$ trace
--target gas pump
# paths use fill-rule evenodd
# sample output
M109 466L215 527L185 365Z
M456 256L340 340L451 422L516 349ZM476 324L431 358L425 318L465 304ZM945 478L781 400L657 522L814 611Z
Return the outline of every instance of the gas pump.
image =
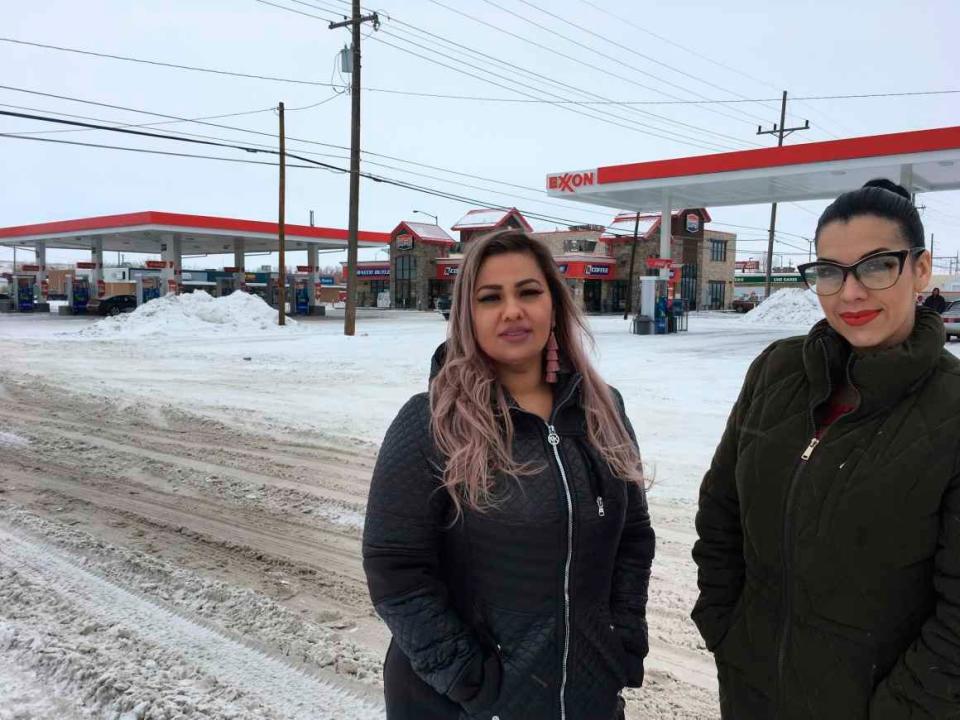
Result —
M669 296L668 283L662 280L657 280L655 291L656 298L655 305L655 313L654 317L656 334L666 334L669 330L669 323L668 319L672 306Z
M271 273L267 282L265 301L272 307L278 307L279 299L279 286L280 280L278 274Z
M292 283L293 289L293 302L292 304L293 314L302 315L306 315L310 314L310 302L308 278L301 278L297 277Z
M138 307L149 301L160 297L161 284L161 280L160 276L146 276L141 274L136 277L136 294Z
M15 304L17 312L34 312L36 301L35 297L36 293L36 277L34 274L20 273L13 274L13 282L15 297Z
M216 280L216 293L217 297L224 297L229 295L237 289L237 282L235 277L232 276L228 277L218 277Z
M65 291L71 314L85 314L90 297L90 286L88 278L71 275L67 275L65 279Z

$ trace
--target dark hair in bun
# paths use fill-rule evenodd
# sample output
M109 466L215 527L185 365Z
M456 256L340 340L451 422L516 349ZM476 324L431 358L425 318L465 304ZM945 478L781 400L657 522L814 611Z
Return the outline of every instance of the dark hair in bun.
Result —
M828 223L836 221L846 222L855 217L863 215L871 215L896 222L900 227L903 237L910 246L921 248L925 247L925 234L923 225L918 212L912 201L910 194L905 188L887 179L881 178L871 180L859 189L842 194L830 205L826 208L818 221L815 238L818 242L821 229Z

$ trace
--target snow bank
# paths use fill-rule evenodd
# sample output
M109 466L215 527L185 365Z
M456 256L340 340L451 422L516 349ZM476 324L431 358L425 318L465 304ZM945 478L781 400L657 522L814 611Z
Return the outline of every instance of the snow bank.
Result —
M816 295L811 290L793 289L784 289L774 293L757 307L745 315L742 321L760 325L795 326L811 326L825 317Z
M246 333L285 332L278 324L278 312L258 296L238 291L224 297L215 298L203 291L179 295L166 295L141 305L134 312L104 319L80 331L79 335L98 339L207 334L213 333L227 335ZM286 326L296 326L296 321L286 318Z

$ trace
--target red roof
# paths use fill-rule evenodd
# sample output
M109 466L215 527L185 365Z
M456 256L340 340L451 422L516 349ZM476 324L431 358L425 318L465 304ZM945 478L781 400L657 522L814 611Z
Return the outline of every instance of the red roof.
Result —
M151 211L140 212L0 228L0 238L42 238L46 236L66 235L107 231L116 232L148 226L153 226L163 229L174 229L201 234L208 232L239 236L250 235L278 235L279 223L230 218ZM285 236L321 240L348 240L348 230L342 229L285 224ZM361 242L389 244L390 237L387 233L360 231L357 236Z

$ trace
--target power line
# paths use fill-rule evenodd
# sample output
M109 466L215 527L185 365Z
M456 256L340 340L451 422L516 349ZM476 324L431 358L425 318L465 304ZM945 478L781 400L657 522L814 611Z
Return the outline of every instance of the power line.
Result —
M411 175L431 179L472 189L512 198L520 198L524 200L542 205L572 209L569 205L551 201L540 197L532 197L510 193L412 170L368 159L367 164L372 166L385 168ZM216 141L220 143L227 143L227 139L214 136L174 131L179 136L184 136ZM45 132L78 132L105 129L99 126L89 126L85 124L80 124L71 130L48 131ZM300 152L308 155L343 160L348 160L346 156L327 153L320 153L300 150ZM80 116L50 111L57 115L107 122L99 118L94 118L87 116ZM36 136L44 131L25 132L21 131L14 134L18 137ZM583 208L579 210L592 214L608 216L610 214L597 210ZM259 148L271 149L275 146L255 143L247 144ZM123 125L119 126L110 126L110 128L117 128L142 127L142 125ZM36 111L36 109L5 105L3 106ZM541 190L522 186L515 186L537 192ZM497 182L492 179L488 182Z
M553 48L493 24L445 4L437 0L428 0L433 4L466 18L474 22L485 26L565 59L571 60L567 55ZM650 113L643 113L660 119L665 122L690 128L702 133L711 134L730 139L736 142L749 145L756 144L705 128ZM636 82L631 79L612 73L601 67L579 60L580 64L624 80L633 84L658 92L663 92ZM600 99L609 99L592 93L587 93Z
M698 97L702 96L686 87L629 64L618 58L598 50L592 46L582 43L504 7L493 0L482 0L488 4L542 30L595 54L669 86ZM655 60L633 49L611 40L597 33L538 6L526 0L518 0L523 4L578 30L624 49L647 60L668 68L685 76L700 81L696 77L664 63ZM743 119L712 109L711 111L729 118L743 122ZM659 93L676 100L681 100L681 98L660 90ZM738 110L742 114L746 116L752 125L757 118ZM621 75L613 75L624 80ZM628 82L634 82L628 78Z
M579 100L569 99L555 100L438 93L371 87L363 87L364 92L392 94L425 98L519 104L557 104L662 106L679 105L711 105L772 102L780 98L704 99L678 100ZM334 88L341 88L340 84L285 77L260 75L125 56L9 38L0 37L0 42L4 42L44 49L176 69L257 80ZM960 90L942 90L828 95L795 96L794 101L826 101L852 99L890 98L960 94ZM261 111L247 111L251 114L274 110L270 108ZM243 114L238 113L219 116L228 117ZM399 24L410 25L399 20L393 19Z
M614 13L598 5L590 0L579 0L588 6L646 34L715 65L759 83L778 90L776 85L716 60L656 33L638 24L630 19ZM837 140L838 136L821 127L820 130ZM824 114L820 113L821 117L828 119Z
M119 105L32 90L10 86L0 85L0 88L22 93L57 99L89 105L165 118L173 122L189 122L201 125L272 138L276 136L272 133L216 123L209 122ZM531 187L493 178L453 170L439 166L372 151L362 151L368 156L381 158L454 175L533 192L542 192L542 188ZM348 150L346 146L302 138L288 137L288 140L340 150ZM105 121L99 118L92 118L88 116L73 116L63 112L57 114L89 120Z
M734 149L727 146L723 146L711 140L705 141L682 134L677 131L650 125L621 115L598 115L571 108L569 103L559 103L557 107L595 120L652 136L690 146L713 150L725 150ZM471 77L530 97L535 97L526 93L490 80L483 76L474 74L411 51L403 46L389 42L377 37L371 39L396 49ZM414 44L418 47L486 73L490 71L433 49ZM541 93L548 93L559 99L562 97L546 90L533 87L502 75L491 73L495 76ZM613 118L629 123L634 127L626 126L611 119ZM639 111L646 115L653 115L644 111ZM385 31L383 32L392 37L396 37ZM687 123L674 123L682 126ZM711 131L706 132L719 135ZM408 39L403 42L409 43ZM646 130L641 128L651 128Z
M410 50L406 45L413 46L486 74L539 93L551 95L558 100L564 98L551 92L494 72L438 50L418 43L407 37L398 36L383 29L383 34L403 40L404 45L399 45L372 35L370 39L416 57L492 85L532 98L536 97L528 93L495 81L484 75L478 75L435 59ZM627 127L606 116L588 113L560 105L563 109L602 122L680 143L713 150L731 148L705 144L703 141L684 135L680 135L677 131L648 125L622 116L614 116L618 120L630 123L638 127ZM520 71L537 76L548 82L569 87L577 92L594 95L515 65L489 56L485 56ZM325 21L330 19L264 0L254 0L259 3L297 14ZM311 8L317 6L298 0L289 0ZM704 132L723 135L706 129L689 126ZM637 111L657 118L661 117L645 111ZM687 125L664 118L671 124ZM457 51L462 53L463 47L457 45ZM653 128L654 132L636 128ZM669 137L660 133L670 133ZM478 54L485 55L476 51L470 51ZM735 138L730 138L738 142L742 142ZM430 33L435 37L446 40Z
M41 137L26 136L15 134L0 134L0 138L14 139L50 143L101 149L106 149L166 156L212 160L235 163L239 163L271 166L276 167L279 163L238 158L228 158L216 156L155 150L151 149L130 147ZM287 167L294 167L310 169L322 169L311 165L295 165L288 164Z
M67 145L169 156L273 166L278 163L165 151L47 138L30 137L14 134L0 134L6 138ZM451 200L503 210L510 210L508 206L487 202L471 197L448 192L384 176L361 172L362 177L377 182ZM209 145L244 151L280 156L278 150L268 150L231 144L197 141L186 138L106 126L95 129L160 139ZM288 167L325 170L347 174L349 170L332 164L321 162L293 153L284 153L288 157L299 160L307 165L288 164ZM532 219L569 225L586 224L582 221L523 210L523 214ZM29 116L34 119L63 124L76 124L87 127L92 124L39 116ZM0 111L0 115L23 117L25 114Z

